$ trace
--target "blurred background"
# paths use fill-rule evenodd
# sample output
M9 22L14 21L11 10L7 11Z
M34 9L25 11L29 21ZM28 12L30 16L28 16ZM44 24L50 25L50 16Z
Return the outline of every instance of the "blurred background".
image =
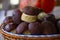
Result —
M17 8L19 4L19 0L0 0L0 10L5 9L13 9ZM55 0L56 2L55 1L55 6L60 6L60 0Z

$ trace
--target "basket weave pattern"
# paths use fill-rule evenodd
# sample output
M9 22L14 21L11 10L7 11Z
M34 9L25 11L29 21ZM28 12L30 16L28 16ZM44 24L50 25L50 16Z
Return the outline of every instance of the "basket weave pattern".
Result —
M26 37L18 36L7 34L1 30L0 29L0 33L3 35L4 39L5 40L60 40L60 36L50 37Z

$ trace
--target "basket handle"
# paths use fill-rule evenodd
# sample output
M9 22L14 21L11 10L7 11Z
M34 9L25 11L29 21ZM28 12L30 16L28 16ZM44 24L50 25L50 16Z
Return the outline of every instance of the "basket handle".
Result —
M0 31L2 29L2 25L0 25Z
M1 26L0 24L0 28L1 30Z
M4 24L3 22L0 26L0 30L3 29Z

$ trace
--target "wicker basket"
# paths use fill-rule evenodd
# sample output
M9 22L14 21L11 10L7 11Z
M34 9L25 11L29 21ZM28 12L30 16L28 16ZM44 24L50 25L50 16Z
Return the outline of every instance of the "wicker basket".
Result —
M26 35L16 34L9 32L8 32L3 29L5 25L3 23L0 27L0 32L2 35L4 40L60 40L60 34L56 34L48 35Z
M2 35L4 39L5 40L60 40L60 34L56 34L48 35L20 35L7 32L2 29L1 28L0 32Z

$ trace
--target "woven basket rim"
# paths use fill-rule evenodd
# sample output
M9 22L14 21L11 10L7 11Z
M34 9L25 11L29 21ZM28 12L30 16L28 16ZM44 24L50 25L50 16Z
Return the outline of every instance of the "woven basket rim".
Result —
M27 35L19 34L15 34L10 32L4 31L6 30L1 29L2 32L9 35L19 37L53 37L60 36L60 34L56 34L46 35Z

